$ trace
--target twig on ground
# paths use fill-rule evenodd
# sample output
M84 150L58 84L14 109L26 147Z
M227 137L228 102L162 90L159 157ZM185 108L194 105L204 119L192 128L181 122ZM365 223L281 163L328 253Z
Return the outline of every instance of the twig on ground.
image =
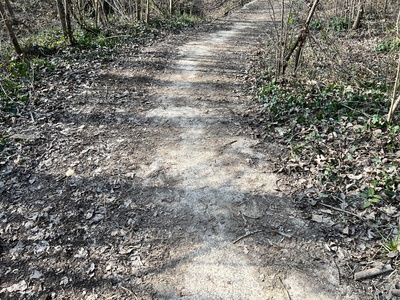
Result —
M347 108L354 112L357 112L357 110L345 104L341 103L339 104L341 105L346 108ZM365 117L370 118L372 117L364 112L360 111L359 112L365 116Z
M340 286L341 284L341 272L339 267L335 259L333 259L333 261L337 269L338 273L338 282Z
M234 244L238 242L243 239L255 234L264 231L262 230L255 230L257 231L253 231L246 234L242 236L241 236L232 242Z
M233 140L233 141L226 143L220 147L219 152L222 153L228 146L233 144L237 142L237 140Z
M362 220L364 220L364 218L354 213L338 208L324 203L320 203L321 205L332 209L338 211L351 215L358 218Z
M135 299L139 299L138 298L134 292L132 290L125 287L121 285L120 288L121 288L125 291L129 293L132 297L133 295Z
M247 215L241 211L239 212L245 217L252 219L258 219L261 217L259 216L251 216Z
M286 292L287 295L289 300L293 300L292 299L290 295L288 290L283 282L284 281L280 278L282 277L278 277L281 284Z
M132 35L116 35L112 36L102 38L105 39L103 40L117 38L132 37Z

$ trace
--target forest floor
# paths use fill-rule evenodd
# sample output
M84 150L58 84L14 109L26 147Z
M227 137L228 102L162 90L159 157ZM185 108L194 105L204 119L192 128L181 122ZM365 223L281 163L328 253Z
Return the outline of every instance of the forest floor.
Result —
M381 279L361 283L353 279L354 272L364 268L348 254L353 250L335 245L332 231L322 222L311 220L279 186L279 181L290 180L274 173L271 161L283 151L277 144L263 142L257 122L259 107L252 100L249 74L256 63L262 38L272 29L266 2L257 0L228 16L196 29L170 36L145 47L121 48L112 58L92 58L89 62L66 63L35 86L36 98L32 111L24 117L16 118L9 132L19 146L18 155L4 163L0 180L0 260L0 298L5 299L349 299L385 299L387 283Z

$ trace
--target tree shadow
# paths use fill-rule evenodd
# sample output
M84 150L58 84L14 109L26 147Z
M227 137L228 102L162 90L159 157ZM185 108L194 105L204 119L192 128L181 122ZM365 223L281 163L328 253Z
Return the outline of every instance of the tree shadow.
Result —
M18 168L6 176L6 184L1 193L1 263L1 297L9 299L37 299L43 295L56 294L70 296L83 291L103 294L118 293L126 294L155 295L156 291L146 285L146 280L161 273L168 273L182 263L195 260L198 255L204 255L226 244L232 243L247 232L258 232L243 239L248 244L257 243L259 247L270 247L271 243L285 249L296 240L305 240L314 244L321 238L319 231L299 219L296 212L288 203L290 199L275 196L207 188L196 190L177 188L167 180L164 185L158 184L155 177L150 185L141 178L135 176L128 178L117 175L86 177L75 175L69 177L31 172L22 168ZM24 280L28 286L23 290L10 292L12 285ZM288 263L276 258L267 264L278 267ZM203 202L195 211L188 200ZM19 178L20 193L10 183ZM235 261L223 261L230 268L235 268ZM215 240L217 244L203 244L204 240ZM219 201L222 197L233 202ZM34 277L35 271L39 272L39 278ZM260 261L253 261L254 266L258 265Z

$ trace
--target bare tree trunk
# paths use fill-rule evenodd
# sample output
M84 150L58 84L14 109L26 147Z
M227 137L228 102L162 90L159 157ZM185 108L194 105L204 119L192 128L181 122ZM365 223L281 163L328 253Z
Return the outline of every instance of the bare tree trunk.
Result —
M169 3L169 13L171 17L173 13L173 0L170 0Z
M15 50L18 55L22 55L23 53L23 52L16 37L11 24L8 19L3 5L1 1L0 2L0 14L7 29L10 37L10 39L13 45Z
M388 4L388 0L384 0L384 7L383 9L384 19L386 22L387 16L387 10Z
M105 2L105 0L95 0L95 18L96 16L95 24L97 29L100 23L104 25L105 24L108 22L108 18L109 10L108 3Z
M400 54L399 57L397 67L396 77L392 96L391 103L387 117L387 122L391 122L393 118L394 113L400 103L400 96L396 99L397 90L399 86L400 74ZM399 28L400 14L400 10L399 10L397 18L397 35L399 35Z
M145 21L147 25L149 21L150 9L150 0L148 0L146 1L146 5L145 20Z
M299 67L301 55L303 49L301 48L303 47L299 47L296 52L295 58L294 69L294 73L296 73Z
M94 0L95 19L95 27L98 28L100 21L100 4L99 0Z
M141 20L141 0L136 0L136 20L139 20L137 21Z
M14 12L10 3L9 0L5 0L5 4L9 13L11 17L12 22L15 23L16 23L16 20Z
M57 4L58 11L60 20L63 33L65 38L69 37L68 36L67 31L66 21L64 5L63 6L62 0L56 0Z
M360 27L362 16L363 18L364 9L363 4L364 3L360 2L356 18L353 24L352 29L352 30L356 30Z
M279 51L280 49L280 58L278 63L277 70L276 78L284 72L283 70L285 53L286 45L286 37L287 39L286 33L287 33L285 25L285 2L286 1L282 0L281 7L282 11L281 16L281 29Z
M388 122L391 123L395 112L400 103L400 96L395 100L397 101L393 101L388 114L387 119Z
M73 36L72 26L71 26L70 5L70 0L64 0L64 4L62 0L56 0L57 2L57 6L62 29L63 31L64 37L69 40L70 44L72 45L76 44L76 42Z
M285 72L288 62L296 48L299 47L299 51L302 49L309 33L309 24L311 21L318 3L319 3L319 0L315 0L311 9L310 10L309 14L303 28L300 33L296 41L293 46L289 49L288 53L284 60L283 71L282 75Z
M65 18L66 23L67 33L68 38L71 45L75 45L76 43L76 42L73 36L73 32L71 22L71 4L70 0L65 0Z

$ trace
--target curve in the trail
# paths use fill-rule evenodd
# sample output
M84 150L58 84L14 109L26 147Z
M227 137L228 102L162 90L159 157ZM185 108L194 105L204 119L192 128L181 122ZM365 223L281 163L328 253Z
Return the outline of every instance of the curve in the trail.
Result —
M170 262L163 262L164 267L154 274L151 281L157 299L290 299L329 299L340 299L332 292L336 288L334 280L328 279L317 282L315 278L303 273L299 270L286 273L291 275L279 277L276 268L261 267L244 253L243 248L232 242L238 234L239 227L234 209L239 207L246 215L254 218L266 212L260 209L261 201L263 206L275 207L276 214L271 213L271 224L279 219L286 221L292 214L289 200L277 201L274 189L277 178L269 169L265 159L266 154L253 149L258 142L240 133L240 125L233 120L231 112L238 104L236 89L240 89L235 78L241 71L242 58L256 40L258 27L270 21L267 1L254 1L224 21L227 29L205 35L181 47L178 60L173 63L168 70L155 79L164 84L157 87L159 106L147 112L147 118L158 124L168 124L171 131L166 130L155 150L156 154L151 165L142 167L141 174L144 184L150 186L161 186L180 191L173 201L165 201L165 194L155 195L155 202L159 205L166 205L175 217L187 214L190 223L188 228L179 228L185 242L169 249ZM335 271L328 265L325 274ZM174 235L173 218L169 230ZM163 171L156 179L148 174L158 174ZM258 196L249 200L249 194ZM293 216L290 222L294 224L296 220Z

